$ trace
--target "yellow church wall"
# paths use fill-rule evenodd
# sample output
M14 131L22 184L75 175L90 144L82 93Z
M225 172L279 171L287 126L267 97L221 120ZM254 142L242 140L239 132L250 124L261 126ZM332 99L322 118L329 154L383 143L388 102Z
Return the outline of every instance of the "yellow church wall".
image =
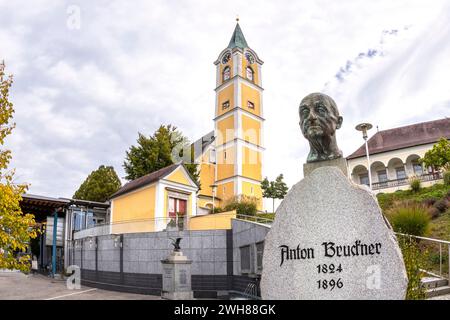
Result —
M254 150L247 147L242 147L242 176L257 180L262 180L261 165L261 155L259 151Z
M242 184L242 194L247 196L254 197L258 199L257 204L257 210L262 210L262 192L261 185L259 184L243 181Z
M212 196L212 189L210 186L214 184L215 167L213 164L207 163L202 163L200 166L200 179L201 189L198 193L202 195Z
M122 196L112 200L112 206L113 210L112 219L113 226L111 231L114 233L141 232L154 231L154 224L149 220L154 218L155 210L155 184L131 193ZM139 220L137 221L130 221L132 220Z
M242 184L242 194L249 196L258 198L262 198L262 192L260 184L252 183L251 182L243 181Z
M217 169L217 180L221 180L234 176L235 156L235 148L234 146L216 151Z
M220 115L219 116L235 107L234 102L234 85L232 84L223 89L218 93L218 97L217 101L218 105L216 106L217 108L217 115ZM222 104L227 101L229 101L229 107L226 109L222 109Z
M242 83L241 84L241 90L242 94L241 99L241 105L243 109L247 111L256 115L260 116L260 92L257 90L246 85ZM254 104L254 109L248 108L247 104L248 100Z
M222 230L231 229L231 219L236 218L236 211L234 210L232 211L224 212L222 213L212 214L201 216L191 217L189 221L189 230L193 231L200 230Z
M178 168L168 176L165 179L173 182L182 184L186 185L190 185L191 183L186 177L181 168Z
M258 66L256 62L252 64L251 65L245 57L243 57L242 60L242 67L243 77L246 78L246 70L247 66L250 66L252 69L254 73L254 79L252 82L256 84L259 84L259 79Z
M208 204L212 205L212 198L208 198L198 197L197 199L197 203L198 207L206 208ZM217 205L217 201L215 201L216 203Z
M217 197L221 199L221 205L225 205L223 204L232 197L234 196L234 182L232 181L230 182L225 183L221 184L218 184L217 191L216 190Z
M234 119L234 115L231 115L217 122L217 145L220 145L225 143L235 138Z
M242 116L242 120L243 138L244 140L254 144L260 145L261 139L260 137L261 133L261 126L260 122L247 116L243 115Z

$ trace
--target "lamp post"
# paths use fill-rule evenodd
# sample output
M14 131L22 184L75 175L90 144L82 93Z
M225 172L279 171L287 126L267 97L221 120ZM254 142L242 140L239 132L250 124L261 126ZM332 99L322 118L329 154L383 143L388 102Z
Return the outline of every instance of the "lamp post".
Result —
M217 188L217 185L213 184L209 186L212 188L213 205L212 208L212 213L214 213L215 203L215 188Z
M372 185L371 170L369 152L367 140L368 136L366 132L372 128L372 124L368 123L361 123L356 126L355 129L359 131L362 131L363 135L363 138L365 142L366 154L368 166L368 170L369 186L372 191Z

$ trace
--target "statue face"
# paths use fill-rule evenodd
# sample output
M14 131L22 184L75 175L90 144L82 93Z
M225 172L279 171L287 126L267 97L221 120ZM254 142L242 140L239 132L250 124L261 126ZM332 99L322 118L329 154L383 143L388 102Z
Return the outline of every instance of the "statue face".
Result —
M310 94L302 100L299 109L300 121L300 125L303 135L308 139L316 139L325 136L333 136L337 128L338 130L342 123L342 117L338 116L332 106L331 101L321 94Z

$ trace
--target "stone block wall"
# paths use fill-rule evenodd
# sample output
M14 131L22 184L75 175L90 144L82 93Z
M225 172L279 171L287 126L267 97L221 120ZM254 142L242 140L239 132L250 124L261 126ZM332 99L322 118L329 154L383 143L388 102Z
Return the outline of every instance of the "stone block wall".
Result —
M173 249L171 239L182 238L180 245L183 253L191 260L192 287L196 297L213 297L218 293L233 291L244 292L249 283L254 283L256 277L246 274L242 274L240 268L240 256L239 247L246 245L253 245L264 240L269 228L259 224L233 219L232 224L232 230L173 231L168 232L136 233L91 237L75 240L74 252L69 253L74 257L74 264L79 266L82 270L82 284L112 290L152 294L159 295L162 287L162 267L161 260L167 258Z

